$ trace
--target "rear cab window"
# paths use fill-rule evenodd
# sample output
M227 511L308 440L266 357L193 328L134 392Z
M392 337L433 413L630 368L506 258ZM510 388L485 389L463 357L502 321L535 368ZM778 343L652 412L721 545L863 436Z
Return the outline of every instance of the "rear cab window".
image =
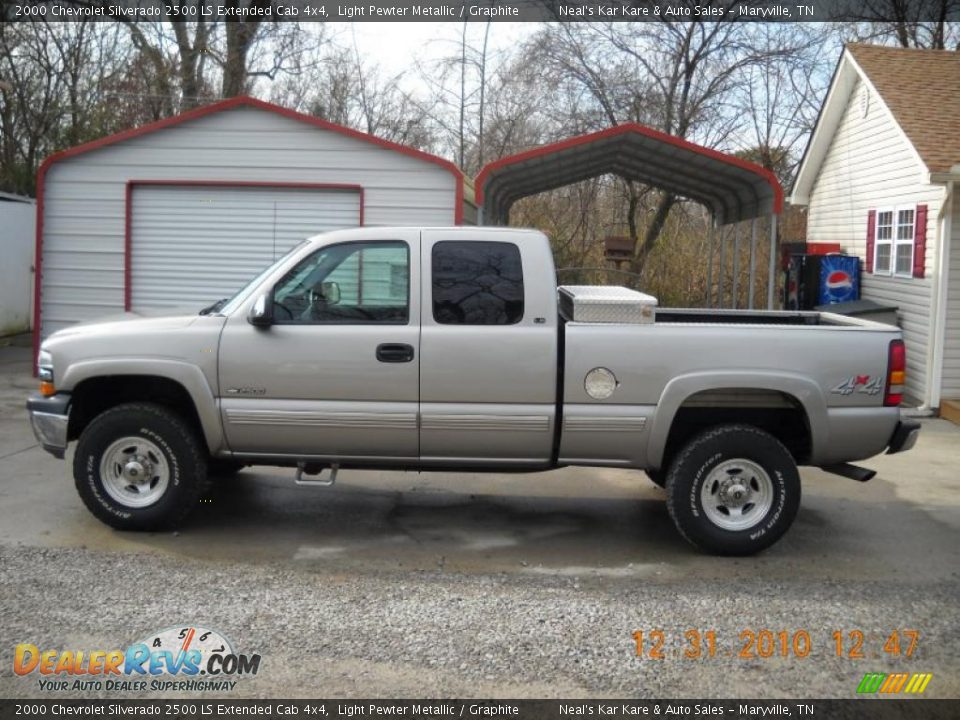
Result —
M433 317L438 324L455 325L512 325L520 322L524 314L524 283L520 250L516 244L506 242L470 241L439 241L432 248L432 283Z

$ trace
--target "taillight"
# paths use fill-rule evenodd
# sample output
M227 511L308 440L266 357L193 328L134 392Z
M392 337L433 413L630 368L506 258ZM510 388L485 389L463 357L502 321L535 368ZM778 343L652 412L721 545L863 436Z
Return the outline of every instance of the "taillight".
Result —
M900 340L892 340L889 345L888 358L887 379L884 400L884 406L899 406L903 398L906 368L906 355L904 342Z

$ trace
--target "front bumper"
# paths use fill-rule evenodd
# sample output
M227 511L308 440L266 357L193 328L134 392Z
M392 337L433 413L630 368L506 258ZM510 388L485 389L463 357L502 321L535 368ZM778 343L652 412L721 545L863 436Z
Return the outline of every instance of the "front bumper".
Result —
M48 398L36 393L29 397L27 404L32 428L35 436L43 449L60 459L64 458L67 445L67 438L70 407L70 395L62 392Z
M921 427L920 421L909 419L901 419L898 423L891 437L888 448L887 454L893 454L909 450L914 447L918 438Z

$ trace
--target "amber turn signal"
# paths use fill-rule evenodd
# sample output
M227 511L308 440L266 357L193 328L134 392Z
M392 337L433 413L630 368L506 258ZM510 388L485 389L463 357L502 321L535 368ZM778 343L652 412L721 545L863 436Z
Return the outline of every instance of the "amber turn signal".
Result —
M55 394L56 391L53 382L41 381L39 386L40 392L44 397L49 397Z

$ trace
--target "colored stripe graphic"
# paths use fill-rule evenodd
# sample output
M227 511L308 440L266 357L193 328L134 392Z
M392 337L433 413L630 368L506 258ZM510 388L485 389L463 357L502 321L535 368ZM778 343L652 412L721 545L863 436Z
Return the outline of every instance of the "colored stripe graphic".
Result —
M889 675L888 675L880 690L881 693L899 693L908 678L908 673L894 673Z
M932 673L914 673L904 692L916 694L923 693L932 678Z
M859 685L856 692L859 693L875 693L878 691L886 676L884 673L867 673Z
M866 673L855 691L859 694L871 694L875 693L890 694L895 694L899 693L922 694L933 677L933 673Z

